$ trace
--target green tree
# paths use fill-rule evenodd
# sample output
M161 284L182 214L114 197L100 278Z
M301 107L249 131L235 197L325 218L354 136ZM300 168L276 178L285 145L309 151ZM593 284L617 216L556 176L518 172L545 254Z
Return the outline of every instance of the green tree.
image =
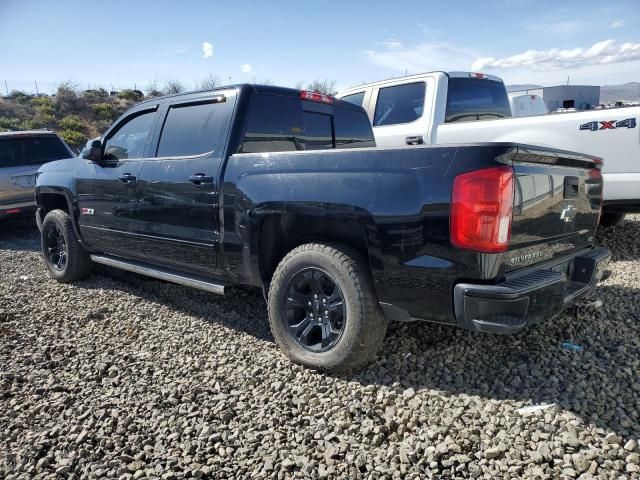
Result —
M104 102L102 103L94 104L90 106L90 107L97 117L101 120L105 120L111 122L115 120L119 115L119 113L113 105L109 103Z
M140 90L128 89L124 89L118 93L118 97L129 101L138 102L143 99L144 95Z
M58 124L61 128L65 130L82 131L85 127L84 122L80 116L74 114L72 115L68 115L61 119Z
M73 147L80 147L86 143L88 139L83 133L72 130L63 130L58 132L61 138L68 144Z

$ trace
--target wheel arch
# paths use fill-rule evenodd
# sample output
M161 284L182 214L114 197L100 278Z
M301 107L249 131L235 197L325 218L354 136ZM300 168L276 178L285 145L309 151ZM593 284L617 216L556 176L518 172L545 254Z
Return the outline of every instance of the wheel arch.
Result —
M70 191L63 187L49 186L38 186L35 193L37 209L36 213L38 224L41 225L47 213L53 210L59 209L64 211L69 214L74 230L79 241L82 242L77 221L77 213L76 204Z
M355 217L347 218L337 215L328 216L323 214L317 216L294 212L283 212L266 215L262 218L259 224L256 246L259 276L264 286L267 287L277 266L287 253L301 245L311 243L343 244L357 250L366 259L370 274L382 263L377 261L377 256L372 250L372 244L377 244L375 230L367 219L362 217Z

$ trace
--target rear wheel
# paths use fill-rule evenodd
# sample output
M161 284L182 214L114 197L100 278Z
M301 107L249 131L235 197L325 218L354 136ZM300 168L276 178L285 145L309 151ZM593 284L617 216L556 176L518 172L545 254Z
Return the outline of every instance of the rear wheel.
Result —
M379 307L367 265L359 252L346 246L321 244L305 244L291 251L279 264L272 278L268 299L270 324L274 337L281 348L294 362L325 371L339 371L362 366L373 358L381 346L386 333L387 321Z
M615 226L622 221L625 215L624 213L620 213L603 211L600 220L600 225L605 228Z
M51 210L45 217L42 224L41 236L42 250L46 265L52 277L61 282L70 282L84 278L90 274L92 269L92 263L89 256L77 240L69 215L61 210Z

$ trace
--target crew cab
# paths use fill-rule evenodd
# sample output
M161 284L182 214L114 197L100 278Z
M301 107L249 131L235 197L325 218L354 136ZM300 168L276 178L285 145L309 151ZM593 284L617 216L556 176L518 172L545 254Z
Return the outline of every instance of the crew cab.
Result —
M337 97L353 102L365 108L372 123L376 141L379 146L391 146L472 142L517 142L587 153L604 159L604 208L601 221L604 226L614 225L622 219L625 213L640 212L640 130L637 126L640 115L640 107L585 111L568 114L541 115L513 119L508 96L502 80L497 77L480 73L458 72L432 72L362 85L339 92Z
M382 344L388 321L425 320L460 326L474 331L511 333L552 316L592 288L603 275L611 252L593 243L601 205L600 159L573 153L509 143L411 148L375 148L371 126L362 107L316 93L269 86L242 85L151 99L132 107L100 138L89 142L80 157L46 164L38 173L36 192L43 256L51 276L64 283L85 278L95 262L223 295L233 284L261 287L267 299L270 325L276 342L293 361L329 372L358 367L370 360Z

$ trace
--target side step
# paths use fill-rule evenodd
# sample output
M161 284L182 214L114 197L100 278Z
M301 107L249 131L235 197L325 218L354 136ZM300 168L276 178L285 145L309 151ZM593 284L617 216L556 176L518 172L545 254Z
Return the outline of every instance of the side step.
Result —
M213 282L205 277L190 275L158 267L151 267L145 264L139 262L102 255L90 255L91 260L97 263L124 270L166 281L207 291L223 295L225 288L224 284Z

